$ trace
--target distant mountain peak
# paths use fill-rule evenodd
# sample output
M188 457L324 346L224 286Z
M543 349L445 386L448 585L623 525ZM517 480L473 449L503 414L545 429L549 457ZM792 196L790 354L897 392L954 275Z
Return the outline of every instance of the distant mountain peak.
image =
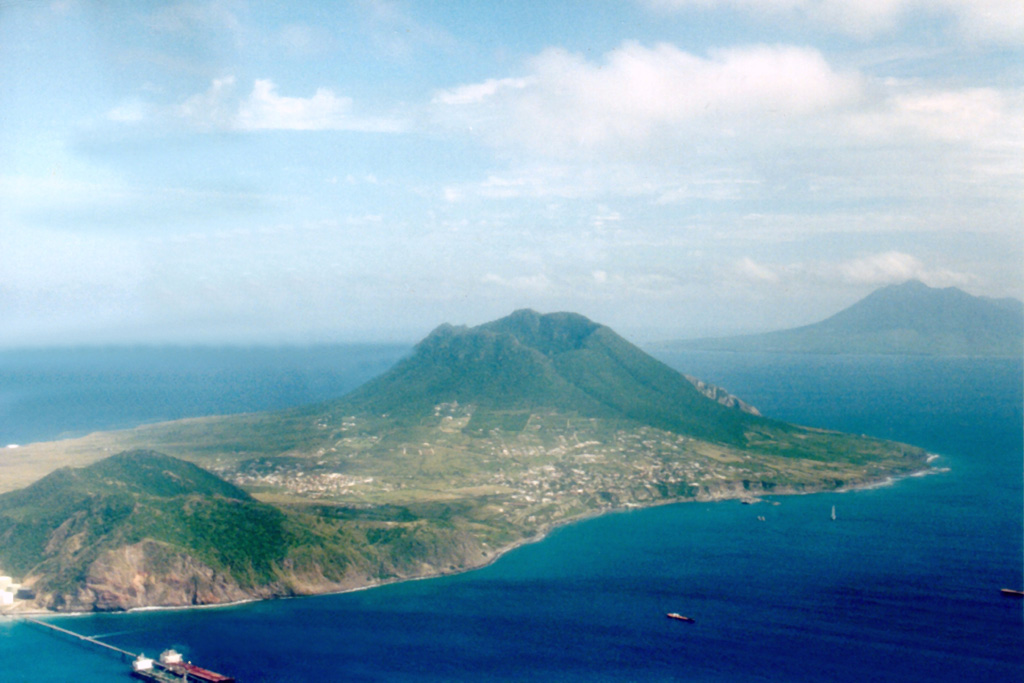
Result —
M898 290L915 291L919 292L932 289L936 289L926 284L922 281L918 279L911 279L898 283L893 283L881 288L884 290Z
M934 355L1000 356L1020 356L1024 351L1024 304L1017 300L974 296L956 287L933 288L917 279L879 288L849 307L820 322L788 330L738 337L680 342L680 346L693 348L752 351Z
M911 279L900 283L891 284L880 288L868 295L865 299L873 297L930 297L951 296L969 298L976 298L959 288L954 286L940 287L933 287L917 279Z

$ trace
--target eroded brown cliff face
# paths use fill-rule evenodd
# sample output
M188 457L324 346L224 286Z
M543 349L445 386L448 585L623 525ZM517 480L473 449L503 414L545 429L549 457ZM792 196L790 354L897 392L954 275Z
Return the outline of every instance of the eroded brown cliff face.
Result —
M241 588L231 576L217 571L187 554L155 541L148 540L103 553L89 567L85 580L74 590L65 592L39 593L36 601L38 606L59 611L99 611L122 610L156 605L169 606L185 606L226 603L247 599L254 596Z
M230 574L213 568L185 552L165 543L147 540L102 553L89 567L84 581L67 590L37 591L35 607L60 612L120 611L147 607L184 607L227 604L251 600L319 594L355 589L392 581L439 575L467 569L485 564L489 559L476 542L468 537L462 537L442 547L421 548L419 553L407 557L383 559L383 563L372 566L360 562L338 580L327 578L319 564L314 562L298 565L288 559L277 571L277 581L244 587ZM28 577L26 583L41 585L40 577Z

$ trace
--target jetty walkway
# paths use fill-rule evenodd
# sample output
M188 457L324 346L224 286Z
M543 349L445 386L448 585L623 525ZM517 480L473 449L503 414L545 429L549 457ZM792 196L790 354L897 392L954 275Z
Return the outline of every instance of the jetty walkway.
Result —
M132 670L135 677L160 683L235 683L235 679L194 665L190 662L182 661L181 655L173 650L165 651L157 661L104 642L93 636L83 635L62 627L28 616L18 616L21 620L60 635L66 636L84 644L96 645L129 660L134 660Z
M83 635L50 623L45 622L28 616L21 616L20 619L37 626L52 630L86 643L93 644L114 652L128 659L135 659L138 655L134 653L98 640L95 637Z

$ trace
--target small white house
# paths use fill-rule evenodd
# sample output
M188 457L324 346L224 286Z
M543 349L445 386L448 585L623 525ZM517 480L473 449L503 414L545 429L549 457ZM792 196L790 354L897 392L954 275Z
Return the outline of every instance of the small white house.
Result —
M4 590L0 590L0 606L6 606L13 605L14 601L14 593L10 591Z
M8 576L0 576L0 590L4 590L8 588L13 582L12 577Z

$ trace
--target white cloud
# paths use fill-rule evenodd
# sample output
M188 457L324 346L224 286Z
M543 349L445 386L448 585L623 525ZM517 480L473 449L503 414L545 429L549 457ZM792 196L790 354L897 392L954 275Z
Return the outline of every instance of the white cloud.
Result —
M252 92L239 108L236 127L242 130L324 130L350 126L351 98L337 96L328 88L319 88L311 98L288 97L279 95L273 82L264 79L255 81Z
M778 274L772 269L766 266L759 264L749 257L744 257L736 264L734 268L736 275L746 280L758 283L777 283L780 279Z
M929 268L917 258L912 255L896 251L890 251L871 255L840 263L835 270L846 283L857 285L874 285L897 284L913 279L917 279L931 286L961 286L971 284L975 279L968 275L944 269Z
M1024 41L1024 4L1018 0L972 0L968 1L946 0L945 4L958 16L961 23L961 29L968 38L981 41L990 40L1002 43L1019 43Z
M891 250L858 256L854 258L834 260L799 260L766 264L747 256L731 261L725 261L714 269L714 277L724 285L745 288L769 288L764 291L794 291L817 292L872 288L916 279L934 287L958 286L967 287L979 285L983 280L973 274L928 263L917 256L901 251Z
M726 7L736 8L760 16L784 16L788 20L807 17L838 32L866 38L894 30L901 25L921 16L939 17L951 20L960 34L972 40L1001 43L1020 43L1024 38L1024 4L1018 0L640 0L646 5L659 11L704 10Z
M949 142L962 142L975 145L1008 144L1019 146L1024 138L1024 101L1019 94L1003 93L992 88L975 88L951 91L906 90L897 86L879 107L854 115L851 120L855 131L869 138L905 139L909 135L918 138Z
M608 208L608 206L600 205L596 207L599 212L591 217L591 224L597 228L604 228L609 224L614 224L622 221L622 216L620 212Z
M1000 197L1010 202L1007 206L1019 207L1024 177L1024 166L1020 163L1024 150L1024 92L979 88L956 90L933 90L893 83L884 97L857 111L845 114L835 120L836 142L845 142L847 147L863 150L875 160L872 168L865 169L864 178L876 177L876 195L887 196L899 191L907 198L930 196L946 199L953 197Z
M234 76L227 76L213 81L207 91L191 96L175 109L176 115L201 129L211 129L245 131L276 130L312 131L319 130L344 130L370 132L397 132L403 129L403 124L395 119L383 117L362 117L352 114L353 102L351 98L338 96L329 88L321 87L311 96L306 98L280 95L273 80L257 79L248 97L239 97Z
M595 151L624 153L651 152L651 144L667 137L694 143L694 136L712 132L716 138L733 136L753 118L772 125L809 116L855 101L860 95L862 78L833 69L817 50L790 46L757 46L716 51L702 58L665 43L648 47L629 41L606 55L601 63L592 63L580 55L549 48L530 61L528 77L490 80L439 92L433 100L443 118L460 128L470 126L496 145L523 144L535 151L569 154Z
M447 202L456 202L474 198L502 200L517 199L596 199L613 196L644 196L655 195L676 184L676 174L666 179L661 171L607 160L596 164L550 163L528 163L505 171L492 173L482 180L444 187L442 194Z
M806 202L889 198L908 205L984 197L1018 200L1024 176L1020 160L1024 144L1024 91L991 87L944 89L909 80L874 78L834 67L815 49L780 45L743 47L697 55L663 43L650 48L630 41L595 60L561 50L546 50L527 62L525 74L514 78L494 78L437 92L432 102L436 118L458 136L469 134L498 149L507 168L492 170L485 179L446 188L446 199L651 197L658 204L778 198Z
M893 79L872 81L862 75L833 68L817 50L791 46L757 46L716 51L703 58L663 43L652 48L628 42L594 62L562 50L547 50L530 61L528 77L489 80L441 91L432 100L439 118L458 131L469 129L497 147L550 157L575 158L632 159L685 152L716 155L724 150L759 149L811 141L839 146L860 140L936 141L973 145L1019 147L1024 141L1024 94L989 87L942 90Z
M438 92L433 99L435 103L447 105L462 105L478 103L492 97L502 89L521 89L530 84L529 79L521 78L503 78L501 79L488 79L482 83L465 85Z
M550 279L543 273L532 275L527 275L507 277L492 273L486 273L481 278L481 283L507 289L536 293L543 293L551 289L552 283Z
M237 104L235 100L235 79L232 75L212 80L211 86L204 92L194 95L188 98L173 110L175 114L200 129L231 129L234 125L234 120Z
M886 284L900 282L921 277L925 267L916 257L900 252L887 252L869 256L844 263L840 265L838 271L846 281L855 284Z

